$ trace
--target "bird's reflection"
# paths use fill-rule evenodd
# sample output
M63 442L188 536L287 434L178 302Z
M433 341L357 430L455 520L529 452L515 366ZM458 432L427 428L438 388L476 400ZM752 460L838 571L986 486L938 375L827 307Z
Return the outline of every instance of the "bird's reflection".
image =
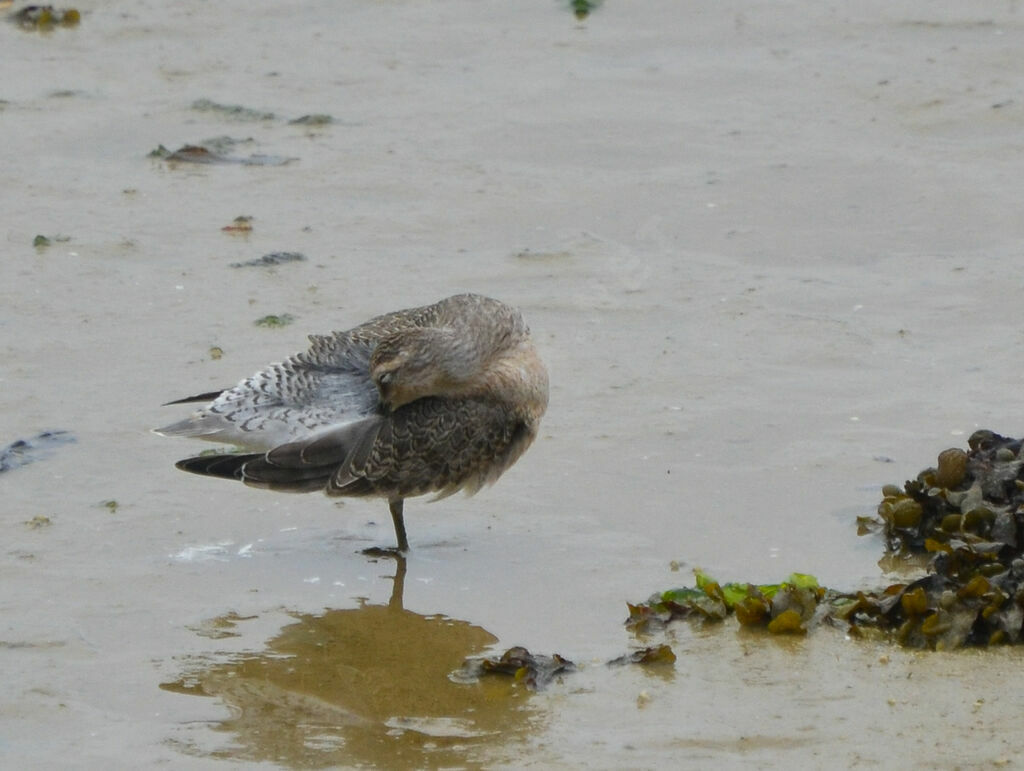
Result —
M369 765L392 768L480 765L505 759L527 730L531 715L527 693L502 678L462 683L449 677L466 659L497 641L494 636L476 625L439 615L424 616L404 609L402 597L407 566L405 558L397 554L392 595L387 605L362 604L359 608L329 611L321 615L295 614L295 622L284 627L262 653L196 666L178 680L160 686L176 693L219 697L233 714L213 727L234 734L232 747L206 753L218 757L267 761L306 767Z

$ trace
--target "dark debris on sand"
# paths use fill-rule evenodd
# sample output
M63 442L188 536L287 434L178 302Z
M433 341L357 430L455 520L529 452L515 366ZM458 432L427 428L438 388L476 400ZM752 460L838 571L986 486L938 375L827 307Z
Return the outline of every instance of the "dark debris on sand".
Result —
M0 449L0 473L9 471L49 457L58 446L75 442L76 438L71 432L62 430L43 431L28 439L19 439L5 446Z

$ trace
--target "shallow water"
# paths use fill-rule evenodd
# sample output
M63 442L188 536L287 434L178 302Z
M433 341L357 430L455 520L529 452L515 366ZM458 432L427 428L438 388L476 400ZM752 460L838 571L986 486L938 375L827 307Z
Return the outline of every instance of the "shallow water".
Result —
M6 77L1 88L3 257L0 261L0 446L58 428L78 440L2 476L0 766L212 766L236 758L272 766L660 767L997 766L1020 754L1021 665L1016 650L923 655L822 630L803 640L774 640L723 628L672 627L665 635L679 658L669 673L603 664L642 643L623 628L627 602L684 583L698 564L724 580L776 581L798 570L840 589L884 584L880 542L855 536L854 518L874 508L882 483L902 482L980 426L1018 436L1020 247L1022 16L1012 2L978 11L923 3L725 3L683 9L676 2L607 2L581 26L561 4L345 3L341 6L119 3L84 6L81 26L42 35L0 25ZM161 402L221 387L306 346L304 335L348 327L382 311L422 304L462 290L486 293L522 307L551 372L552 400L537 443L499 483L475 497L406 503L411 554L400 609L392 603L395 566L357 553L393 537L384 503L273 494L177 473L172 462L201 447L148 433L188 412ZM582 669L536 695L499 680L469 686L441 676L465 657L519 646L572 658ZM282 166L169 164L146 154L222 136L253 140L237 152L300 159ZM332 654L346 630L365 635L380 655ZM201 99L275 114L253 120L190 106ZM309 259L265 268L230 267L281 250ZM253 216L253 233L235 237L220 230L239 215ZM292 325L268 329L252 323L267 315L293 315ZM288 123L314 112L333 115L329 126ZM33 249L36 234L71 238Z

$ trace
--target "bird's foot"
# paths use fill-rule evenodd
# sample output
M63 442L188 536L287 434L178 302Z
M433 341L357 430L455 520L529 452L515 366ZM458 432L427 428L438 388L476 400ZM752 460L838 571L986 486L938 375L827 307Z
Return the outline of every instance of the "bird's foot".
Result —
M379 547L375 546L361 550L361 554L372 557L380 557L398 559L405 559L407 549L404 550L396 547Z

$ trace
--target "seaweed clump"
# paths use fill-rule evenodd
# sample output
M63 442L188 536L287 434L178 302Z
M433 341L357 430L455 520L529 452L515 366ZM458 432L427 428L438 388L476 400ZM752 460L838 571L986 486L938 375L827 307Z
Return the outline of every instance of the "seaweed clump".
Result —
M582 21L586 19L592 11L596 10L603 0L569 0L568 4L578 21Z
M733 614L744 627L765 627L771 632L803 633L820 623L845 624L851 636L879 631L912 648L947 650L961 647L1020 643L1024 632L1024 442L981 429L970 437L967 451L952 447L939 454L935 467L928 467L902 487L885 485L877 519L860 519L861 533L882 531L888 552L904 557L923 555L928 559L926 575L912 582L893 584L879 591L840 592L820 587L812 576L794 574L780 585L722 584L697 570L695 587L671 590L653 595L647 603L629 606L628 625L641 633L677 618L719 621Z
M292 323L296 319L291 314L286 313L278 315L267 315L254 321L254 325L267 328L277 328L286 326Z
M925 469L902 487L886 485L875 524L884 532L889 552L901 555L929 555L928 575L912 583L893 585L875 595L859 593L848 614L853 622L876 622L880 627L893 629L899 642L912 647L946 649L969 645L985 645L1021 642L1024 617L1024 492L1022 440L1004 437L988 430L977 431L968 439L968 451L953 447L939 454L936 466Z
M507 650L498 658L469 659L465 662L461 671L454 673L455 679L461 682L471 682L485 675L500 675L511 676L515 681L524 683L529 690L541 690L558 676L576 670L575 663L557 654L550 656L533 654L524 647L517 646Z
M22 29L30 31L50 31L57 27L75 27L81 22L81 14L76 8L58 9L50 5L28 5L11 14L9 18Z
M172 152L168 148L161 144L149 153L148 157L166 161L171 164L182 163L189 163L206 165L223 164L237 164L249 166L281 166L297 160L298 158L272 155L254 154L245 157L241 157L230 154L240 145L253 143L252 139L237 139L226 136L222 136L209 139L200 144L187 144Z

